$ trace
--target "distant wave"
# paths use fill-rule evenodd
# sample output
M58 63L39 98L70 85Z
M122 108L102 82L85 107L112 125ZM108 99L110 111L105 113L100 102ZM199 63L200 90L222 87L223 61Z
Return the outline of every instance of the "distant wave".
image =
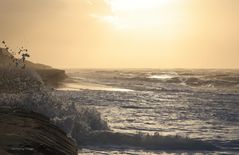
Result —
M151 79L159 79L163 80L166 79L170 79L174 78L174 76L165 74L161 75L152 75L148 77Z
M239 74L230 74L226 75L222 74L215 74L209 75L211 74L193 75L187 75L183 74L181 75L170 73L166 74L155 74L151 75L144 79L147 81L148 79L155 80L156 80L163 83L170 83L181 84L189 86L198 87L212 87L210 88L217 87L225 87L223 88L230 87L238 87L239 85ZM141 79L142 81L142 78L138 78Z
M88 71L80 70L75 72L68 72L69 77L64 84L69 84L81 85L87 83L87 86L91 85L90 87L84 89L92 90L115 91L127 92L134 91L140 91L161 92L163 91L168 92L168 91L172 92L181 91L179 92L190 91L193 89L196 91L200 90L213 91L222 91L230 93L238 92L239 84L239 71L226 71L222 70L218 71L210 70L129 70L113 71L115 70L96 71L92 70ZM80 90L75 87L70 87L71 89L64 87L67 89L60 89L63 90ZM91 84L95 85L93 88ZM101 87L94 87L97 85Z
M128 89L120 88L108 86L99 84L89 83L71 83L67 82L63 84L56 90L74 91L85 90L99 90L106 91L110 91L127 92L132 91L134 90Z

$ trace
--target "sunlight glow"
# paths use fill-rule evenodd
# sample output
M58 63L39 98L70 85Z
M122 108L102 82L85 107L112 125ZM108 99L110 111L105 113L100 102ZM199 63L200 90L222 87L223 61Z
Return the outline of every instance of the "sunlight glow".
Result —
M110 6L112 13L111 15L104 16L100 18L103 21L108 23L112 25L119 30L127 30L143 33L145 34L153 30L154 30L154 34L158 33L166 39L174 37L178 35L183 28L178 28L179 25L182 25L184 18L184 13L178 9L180 4L182 4L182 0L106 0L106 3Z
M168 28L172 28L172 25L180 25L180 23L179 23L181 19L182 13L177 11L177 9L175 9L175 5L181 2L181 0L125 0L108 0L105 2L107 2L111 9L112 13L113 14L109 16L109 15L101 17L101 20L108 23L112 25L117 29L132 30L139 30L146 29L157 28L164 31L167 29L166 31L169 32Z
M120 11L132 12L137 11L148 10L152 9L157 8L160 6L164 6L166 4L170 3L171 0L109 0L109 3L113 11Z

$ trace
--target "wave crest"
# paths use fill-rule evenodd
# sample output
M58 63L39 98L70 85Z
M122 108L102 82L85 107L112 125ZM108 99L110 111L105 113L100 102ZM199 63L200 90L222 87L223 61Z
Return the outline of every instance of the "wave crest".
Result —
M103 131L98 132L94 132L84 139L81 145L91 145L104 146L111 145L129 147L135 147L147 149L164 150L217 150L218 148L210 143L203 141L194 139L179 137L181 136L162 136L157 133L154 134L156 135L151 135L139 133L140 134L134 134L116 133L108 131Z

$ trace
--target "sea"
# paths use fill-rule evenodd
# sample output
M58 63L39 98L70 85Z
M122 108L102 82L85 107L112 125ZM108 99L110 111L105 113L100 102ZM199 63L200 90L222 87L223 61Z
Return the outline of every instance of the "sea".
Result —
M107 121L111 130L122 133L138 133L153 134L158 133L164 136L169 135L187 137L204 141L209 142L221 149L214 151L209 151L201 150L197 151L185 150L164 150L156 149L152 150L144 148L136 148L117 146L100 147L92 146L82 148L78 153L87 155L98 154L109 155L113 154L126 155L154 155L158 154L167 155L175 155L180 154L185 155L194 154L198 155L207 154L217 155L215 154L239 154L239 70L213 69L118 69L69 69L67 72L68 77L59 89L70 96L71 100L87 106L96 108L101 114L103 119Z

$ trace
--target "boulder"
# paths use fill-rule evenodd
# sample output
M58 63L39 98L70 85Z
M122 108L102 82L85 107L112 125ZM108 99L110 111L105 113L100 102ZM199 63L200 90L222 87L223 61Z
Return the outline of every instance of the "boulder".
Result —
M0 154L18 154L26 155L31 154L54 155L77 155L77 146L75 142L71 138L67 137L66 133L56 126L46 117L40 114L33 112L26 111L19 109L13 109L0 107L0 112Z

